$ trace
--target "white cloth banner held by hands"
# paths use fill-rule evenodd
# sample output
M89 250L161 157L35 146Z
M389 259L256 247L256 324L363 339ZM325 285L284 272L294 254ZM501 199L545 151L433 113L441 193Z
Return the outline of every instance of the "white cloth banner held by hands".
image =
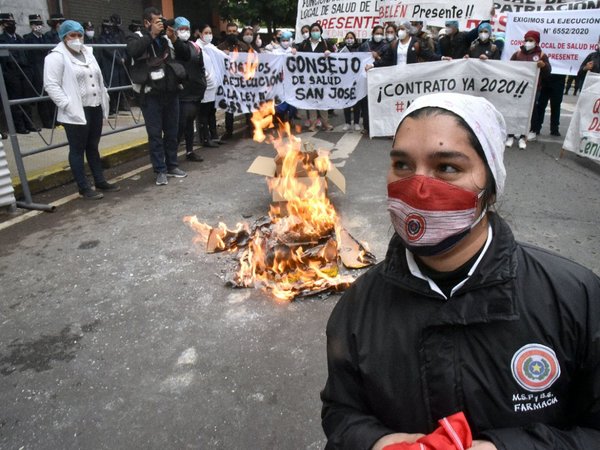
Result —
M260 53L239 53L223 59L222 84L217 88L216 99L216 106L229 112L235 114L249 113L258 109L263 102L283 96L283 75L282 71L286 56Z
M508 14L505 44L502 54L502 60L508 60L523 45L525 33L530 30L540 31L540 47L550 60L553 74L576 75L582 62L588 54L596 50L600 29L600 9L589 9L582 11L567 11Z
M463 93L483 97L489 100L504 116L509 134L524 135L529 131L530 117L535 96L539 71L535 62L509 62L473 59L431 62L373 69L368 72L368 89L370 136L393 136L402 114L414 99L423 95L436 92L448 92Z
M302 53L287 58L284 68L284 88L283 100L297 108L322 110L335 109L341 109L352 106L367 95L367 80L365 66L373 61L372 54L359 52L353 53L345 52L343 53L333 53L326 57L322 54Z
M581 156L600 161L600 75L592 72L588 72L577 102L575 111L571 120L565 139L563 146L565 150L573 152Z

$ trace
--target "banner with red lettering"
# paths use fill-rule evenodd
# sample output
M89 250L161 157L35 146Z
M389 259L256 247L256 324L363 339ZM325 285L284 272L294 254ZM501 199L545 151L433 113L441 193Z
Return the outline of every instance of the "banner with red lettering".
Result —
M370 137L383 136L393 136L402 114L414 99L426 94L441 92L449 92L462 93L486 98L502 113L506 121L508 134L525 135L529 131L530 117L534 101L539 70L534 62L508 62L489 60L484 61L472 58L449 61L430 62L372 69L368 71L368 97L370 132Z
M588 72L576 105L576 108L570 123L563 145L564 149L575 153L581 156L600 161L600 75L592 72Z
M509 60L524 42L524 36L527 31L534 30L540 32L540 47L550 60L553 74L576 75L583 61L589 53L596 50L600 31L600 9L582 11L563 11L540 13L509 13L508 18L505 45L502 55L502 60Z
M370 37L372 28L376 25L382 25L386 22L392 22L399 23L405 20L414 20L425 21L431 25L444 26L445 20L457 20L463 24L470 19L481 19L488 18L493 5L493 0L375 0L299 0L296 25L297 42L301 34L301 26L319 22L323 28L325 38L344 38L347 32L353 31L359 39L365 39Z
M521 13L542 12L563 11L561 12L576 11L600 8L600 0L588 1L590 0L530 0L524 1L522 0L494 0L495 14L493 23L495 31L505 32L509 13ZM466 25L471 29L476 23Z

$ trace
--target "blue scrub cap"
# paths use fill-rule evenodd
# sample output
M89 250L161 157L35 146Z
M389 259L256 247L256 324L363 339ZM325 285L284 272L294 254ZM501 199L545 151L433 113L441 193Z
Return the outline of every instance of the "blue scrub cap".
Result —
M79 33L84 34L84 29L80 23L72 20L65 20L61 25L58 32L61 42L67 34L74 31Z

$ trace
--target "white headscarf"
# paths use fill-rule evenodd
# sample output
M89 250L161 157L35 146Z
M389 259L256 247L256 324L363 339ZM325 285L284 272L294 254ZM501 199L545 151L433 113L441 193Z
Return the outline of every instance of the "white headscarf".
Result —
M494 178L496 189L496 198L499 199L503 195L506 176L506 171L503 160L506 137L506 127L504 118L498 110L485 98L455 93L436 93L417 98L407 109L400 120L400 124L408 115L417 110L429 107L436 107L448 110L462 118L469 126L482 146L488 165Z

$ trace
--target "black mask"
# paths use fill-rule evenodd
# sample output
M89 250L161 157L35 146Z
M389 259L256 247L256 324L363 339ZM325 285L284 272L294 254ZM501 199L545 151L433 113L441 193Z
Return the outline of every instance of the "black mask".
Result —
M15 34L16 29L16 25L13 23L8 23L4 24L4 30L9 34Z
M237 36L234 34L231 34L227 35L227 41L231 44L235 44L237 41Z

